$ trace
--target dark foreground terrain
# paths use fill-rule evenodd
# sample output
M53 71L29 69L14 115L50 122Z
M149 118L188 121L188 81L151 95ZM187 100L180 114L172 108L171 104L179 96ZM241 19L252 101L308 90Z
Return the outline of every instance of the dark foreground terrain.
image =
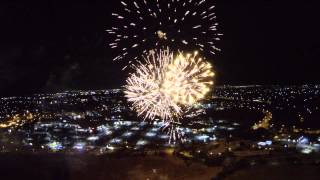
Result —
M60 155L56 154L54 155L1 155L0 157L1 167L0 168L1 180L25 179L38 180L95 180L118 179L168 179L210 179L216 175L221 169L221 168L203 166L201 163L186 163L180 159L173 157L156 157L152 156L148 157L129 157L120 158L100 156L74 155Z
M222 179L216 178L218 174L222 172L223 168L218 166L216 167L209 167L197 162L184 161L178 158L171 156L160 157L160 156L119 157L76 155L50 154L42 155L30 155L12 154L8 155L2 154L0 157L1 166L0 168L1 180L29 179L34 180L95 180L118 179L142 180L143 179L157 180L176 179L197 179L201 180L212 179ZM319 179L320 175L320 166L316 165L311 166L307 165L277 165L271 166L269 165L248 167L230 174L223 178L228 180L241 179Z

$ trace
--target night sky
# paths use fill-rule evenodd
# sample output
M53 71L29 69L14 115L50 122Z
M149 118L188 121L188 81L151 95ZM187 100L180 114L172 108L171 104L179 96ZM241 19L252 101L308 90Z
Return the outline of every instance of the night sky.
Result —
M112 26L111 13L119 8L119 0L89 1L69 1L43 0L42 1L0 2L0 96L20 95L43 92L56 92L74 89L98 89L119 88L125 81L126 72L120 71L124 64L112 62L114 55L108 46L108 36L105 30ZM307 1L251 0L242 1L238 0L216 0L216 11L220 25L219 29L224 35L219 43L222 52L211 58L217 72L216 82L220 85L225 84L237 85L250 84L278 84L282 85L295 84L318 83L320 82L320 32L320 17L319 4L314 1Z

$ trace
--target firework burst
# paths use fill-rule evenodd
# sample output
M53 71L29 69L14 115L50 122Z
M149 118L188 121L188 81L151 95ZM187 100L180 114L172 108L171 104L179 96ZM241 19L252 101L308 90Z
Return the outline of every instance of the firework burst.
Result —
M148 55L144 56L144 63L139 62L139 65L133 65L135 72L128 77L124 92L129 102L133 103L133 108L137 111L138 115L148 119L152 120L158 117L167 122L173 122L178 120L183 114L185 109L187 109L204 98L211 88L213 84L213 78L214 74L212 70L212 66L201 58L198 58L198 53L186 54L179 52L176 56L168 49L159 52L151 51Z
M204 53L209 53L214 54L221 49L216 47L216 43L220 38L221 34L217 32L218 24L216 20L216 16L214 11L215 7L212 3L212 1L202 0L151 0L153 1L141 0L132 1L130 0L120 1L121 7L117 13L112 13L116 20L115 26L107 30L106 30L111 36L109 46L117 52L118 56L113 59L118 60L125 58L131 59L130 64L139 58L141 54L146 53L146 49L169 47L174 50L191 51L189 50L198 49Z

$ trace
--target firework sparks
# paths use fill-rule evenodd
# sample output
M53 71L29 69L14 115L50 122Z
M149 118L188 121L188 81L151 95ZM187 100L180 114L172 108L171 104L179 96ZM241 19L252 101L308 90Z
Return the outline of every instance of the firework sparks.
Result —
M129 0L120 1L122 7L118 13L111 13L116 18L117 22L114 27L106 30L111 37L110 47L116 51L119 55L113 59L116 60L120 60L125 57L136 60L147 49L156 48L169 47L175 50L179 50L186 51L192 49L198 49L206 53L214 54L221 50L216 46L216 42L220 40L221 34L217 30L218 24L216 20L216 15L214 11L215 7L212 3L212 1L202 0L156 0L152 1L140 0L133 1Z
M150 119L152 120L158 117L167 122L173 122L179 119L183 114L184 110L205 98L206 94L210 91L213 81L212 81L214 74L212 70L212 66L201 58L198 58L198 53L189 54L179 53L176 56L168 49L158 52L154 51L150 51L148 55L144 57L145 63L140 63L133 66L136 72L129 75L125 89L125 95L132 104L134 109L137 111L139 116L143 116L146 119Z
M177 140L180 140L182 142L186 142L185 135L184 131L183 130L180 126L181 125L170 122L168 122L163 125L165 126L162 126L162 130L166 131L169 138L168 141L169 144L173 143L175 144Z

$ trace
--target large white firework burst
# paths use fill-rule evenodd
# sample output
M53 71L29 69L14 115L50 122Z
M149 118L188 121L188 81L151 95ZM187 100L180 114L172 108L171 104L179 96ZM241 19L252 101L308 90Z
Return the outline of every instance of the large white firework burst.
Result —
M111 35L109 46L117 52L118 56L113 59L118 60L125 58L130 59L129 64L138 59L141 54L146 53L146 49L169 47L174 50L191 51L189 50L198 49L204 53L205 56L207 52L215 55L216 51L220 51L216 44L222 34L218 33L217 28L218 24L216 20L216 15L214 11L215 7L211 0L138 0L134 1L130 0L124 0L119 3L121 6L117 13L111 13L116 19L114 26L106 31Z
M133 108L137 111L138 115L148 119L153 120L158 117L167 122L173 122L178 120L183 114L185 109L187 109L204 98L211 89L213 82L214 73L211 64L198 57L198 53L186 54L180 52L176 56L168 49L158 51L152 50L148 55L144 56L144 62L133 66L135 71L128 77L124 92L129 102L133 103Z

